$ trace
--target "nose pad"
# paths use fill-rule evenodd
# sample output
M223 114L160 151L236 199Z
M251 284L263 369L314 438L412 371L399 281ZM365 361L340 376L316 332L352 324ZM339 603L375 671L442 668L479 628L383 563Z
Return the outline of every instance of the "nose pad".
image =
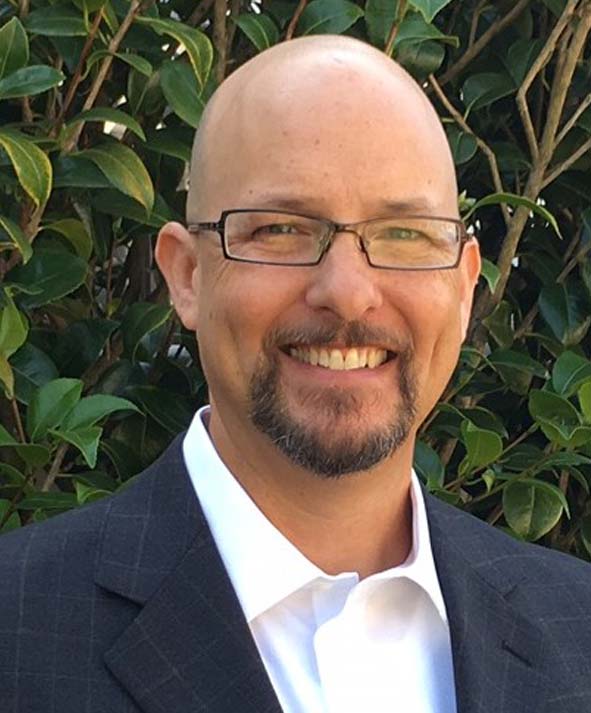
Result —
M356 245L360 251L364 254L366 259L369 265L369 257L366 250L362 237L359 233L351 228L347 228L346 226L339 226L337 230L328 244L325 251L326 253L330 249L337 238L339 234L346 233L350 234L354 236Z

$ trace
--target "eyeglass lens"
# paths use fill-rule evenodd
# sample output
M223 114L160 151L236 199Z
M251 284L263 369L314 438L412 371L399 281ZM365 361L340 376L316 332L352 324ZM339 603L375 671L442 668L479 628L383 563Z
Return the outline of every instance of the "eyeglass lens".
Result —
M229 256L242 260L272 263L308 264L316 262L324 250L331 233L330 223L321 220L293 214L266 212L237 212L227 214L224 230L226 246ZM361 236L371 264L384 267L415 268L442 267L453 266L457 262L460 246L458 225L454 222L438 219L413 217L390 219L374 220L358 225L355 229Z

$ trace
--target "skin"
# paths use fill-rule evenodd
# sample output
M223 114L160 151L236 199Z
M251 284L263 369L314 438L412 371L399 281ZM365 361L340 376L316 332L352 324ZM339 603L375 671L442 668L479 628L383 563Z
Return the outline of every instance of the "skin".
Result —
M217 233L190 234L179 223L169 223L161 229L156 254L179 316L187 328L196 331L211 398L210 435L221 458L266 516L310 559L329 574L356 570L363 577L403 562L412 543L409 485L416 431L436 403L452 374L467 327L480 264L477 242L469 241L456 270L407 272L370 268L352 233L339 233L320 265L313 267L256 266L224 260ZM216 221L224 208L284 208L347 223L406 213L458 218L454 167L439 119L419 87L399 66L369 46L348 38L321 36L285 42L255 57L229 77L213 97L196 138L187 208L187 222ZM279 389L291 416L336 449L388 424L401 402L398 358L374 369L339 372L303 365L283 353L271 336L297 329L303 336L329 327L337 330L331 346L343 347L347 327L356 322L375 335L370 342L395 352L410 349L417 392L416 413L408 439L388 457L369 470L329 480L293 464L250 420L249 384L258 367L278 359ZM322 401L337 393L351 406L336 414L321 407Z

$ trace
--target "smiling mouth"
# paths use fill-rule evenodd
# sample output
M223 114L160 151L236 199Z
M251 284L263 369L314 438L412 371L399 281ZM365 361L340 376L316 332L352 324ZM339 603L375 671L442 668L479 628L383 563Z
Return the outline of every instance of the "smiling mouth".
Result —
M374 347L333 348L305 346L292 346L282 351L300 362L333 370L374 369L394 358L396 354L382 348Z

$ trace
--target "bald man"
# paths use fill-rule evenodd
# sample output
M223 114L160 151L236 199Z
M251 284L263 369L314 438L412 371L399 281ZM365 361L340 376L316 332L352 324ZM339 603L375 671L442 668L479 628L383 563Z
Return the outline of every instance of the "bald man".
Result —
M317 37L290 41L262 53L235 72L212 97L195 140L185 226L171 222L160 231L156 255L181 321L197 335L211 400L169 450L122 494L0 539L0 710L22 713L201 713L571 713L591 710L590 624L591 581L588 564L520 543L425 494L411 471L416 432L448 383L465 336L480 265L478 246L459 220L453 161L440 122L421 90L402 69L374 49L348 38Z

